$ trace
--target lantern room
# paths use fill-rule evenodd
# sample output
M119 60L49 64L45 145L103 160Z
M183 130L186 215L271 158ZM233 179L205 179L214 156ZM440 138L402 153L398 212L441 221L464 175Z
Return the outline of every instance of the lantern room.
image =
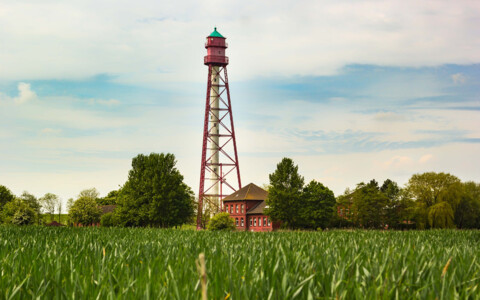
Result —
M205 48L207 49L207 56L204 57L204 65L213 65L224 66L228 65L228 57L225 56L225 50L228 46L226 42L225 43L226 38L219 33L215 27L213 32L206 38Z

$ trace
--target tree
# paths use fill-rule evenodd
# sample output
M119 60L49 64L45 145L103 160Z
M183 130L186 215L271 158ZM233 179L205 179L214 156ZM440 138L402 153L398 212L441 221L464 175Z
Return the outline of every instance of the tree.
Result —
M223 212L215 215L211 218L207 226L207 229L210 230L214 231L219 230L225 230L232 231L236 229L235 222L230 216L229 213Z
M326 228L329 224L333 215L336 200L333 192L322 184L313 180L303 189L302 202L300 209L300 223L303 228L317 229L318 228Z
M2 185L0 185L0 211L2 210L4 205L9 202L13 201L15 198L15 197L11 191L6 187Z
M428 221L431 228L455 228L454 221L454 213L452 208L449 203L444 201L439 203L438 203L431 206L428 211Z
M361 183L357 185L357 187L353 193L353 203L352 207L354 211L353 218L355 223L359 226L370 228L380 228L387 224L386 208L388 203L388 198L385 194L381 192L377 182L375 180L371 180L368 184Z
M77 199L82 198L89 198L95 200L100 197L98 196L100 195L96 188L89 188L91 189L86 189L81 191L78 196Z
M418 229L423 229L430 225L430 223L435 224L435 222L430 222L431 217L437 215L434 213L430 214L429 210L433 205L445 202L449 204L451 209L455 211L457 204L457 197L453 197L451 193L454 191L460 182L458 178L448 173L443 173L428 172L421 174L415 174L410 178L406 188L406 190L410 198L415 201L415 221ZM445 212L449 209L443 204L435 208L435 210L440 209Z
M36 219L35 210L26 202L23 199L18 198L5 204L4 208L2 212L2 218L5 223L10 224L21 225L25 225L34 224Z
M115 225L115 216L113 212L109 212L107 213L106 213L101 216L100 223L102 227L110 227Z
M24 191L20 197L20 199L28 205L34 212L34 224L36 220L37 221L39 225L41 221L40 214L41 216L41 205L37 198L35 196L31 194L26 191Z
M108 195L102 198L98 198L96 202L100 205L115 205L117 201L117 197L119 193L119 190L113 190L108 193Z
M69 211L69 215L71 219L74 223L81 224L86 226L98 223L100 220L101 211L94 199L90 197L82 196L74 202L72 206Z
M63 207L62 202L63 201L58 201L57 205L58 215L58 223L61 223L62 205Z
M301 201L304 183L304 178L298 174L298 166L294 165L293 159L287 158L283 158L273 173L269 175L270 185L269 193L266 201L268 206L266 213L271 217L273 221L282 221L284 225L289 228L295 228L299 227L301 222L299 213L301 205Z
M418 202L424 203L428 207L440 202L439 199L443 193L447 191L451 185L456 183L460 183L460 181L457 177L447 173L442 173L428 172L421 174L415 174L410 178L408 183L407 188L411 194L412 198Z
M454 217L455 223L458 228L480 228L480 184L472 182L466 182L461 184L462 192L459 198L459 202L457 207L455 211L455 215Z
M146 226L167 227L180 225L190 220L194 212L194 195L192 191L183 181L184 178L176 167L176 162L174 154L160 154L152 153L149 155L138 154L132 161L132 168L129 172L129 176L127 181L121 190L117 198L117 209L114 211L121 225L128 226Z
M74 203L75 202L73 198L69 198L67 201L67 212L69 212Z
M60 203L60 198L56 195L51 193L47 193L41 198L39 200L42 205L42 206L46 213L50 215L50 221L53 221L53 215L55 211L56 206Z

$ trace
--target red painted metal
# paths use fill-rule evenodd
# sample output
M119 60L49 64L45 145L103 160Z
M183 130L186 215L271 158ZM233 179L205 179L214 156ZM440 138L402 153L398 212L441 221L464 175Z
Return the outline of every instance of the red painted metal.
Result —
M204 125L201 163L199 193L197 216L197 229L202 229L202 217L205 201L211 197L217 197L221 199L241 188L240 172L235 134L231 101L226 67L229 62L228 57L224 56L227 45L225 38L215 37L208 37L205 46L208 55L204 57L204 64L208 66L208 73ZM218 97L220 105L218 109L213 109L210 102L211 98L212 84L211 80L214 67L219 67ZM222 133L216 134L210 132L209 127L209 117L215 118ZM212 180L206 185L206 172L215 173L219 179ZM216 152L221 154L218 164L212 163L212 158ZM219 183L219 194L212 194L211 189ZM234 174L238 182L238 187L233 183L228 182L227 179L234 178ZM209 144L219 149L214 151L208 148ZM219 137L218 145L211 137ZM218 167L219 172L214 172L214 167ZM222 211L221 205L215 210ZM222 98L226 95L227 100ZM210 152L207 156L208 149Z

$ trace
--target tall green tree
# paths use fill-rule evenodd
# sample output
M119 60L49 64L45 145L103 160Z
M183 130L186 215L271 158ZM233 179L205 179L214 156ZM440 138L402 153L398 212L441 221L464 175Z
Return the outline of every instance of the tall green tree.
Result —
M441 212L450 212L450 211L445 204L443 204L434 208L435 212L430 213L431 206L444 202L448 203L453 212L458 204L457 197L452 197L452 193L460 183L460 181L457 177L447 173L426 172L421 174L415 174L410 178L406 188L410 198L415 202L415 220L417 228L421 229L441 223L430 222L431 217Z
M97 199L97 203L100 205L115 205L117 202L117 198L119 194L119 190L113 190L108 193L106 197L100 198Z
M266 201L268 206L266 213L271 217L273 221L282 221L284 226L288 228L297 228L301 226L301 219L300 214L302 195L304 183L304 179L298 172L298 166L294 164L293 160L289 158L283 158L273 173L269 175L270 183L270 187L268 197Z
M301 199L301 205L299 210L300 216L299 220L299 225L304 228L316 229L319 228L326 228L330 223L333 215L335 204L335 197L332 191L321 183L312 180L308 185L304 187Z
M461 183L461 193L459 196L459 202L456 208L454 217L455 223L458 228L480 228L480 183L470 182Z
M430 228L455 228L454 221L454 212L450 204L446 201L442 201L431 206L428 211L428 220Z
M381 192L377 181L372 180L367 184L362 183L358 184L353 194L353 203L352 207L354 212L353 215L353 219L357 226L361 226L367 228L381 228L387 224L387 207L389 199L385 194Z
M4 205L9 202L13 201L15 199L15 195L6 187L2 185L0 185L0 211L2 210Z
M184 178L176 167L176 162L174 154L159 154L153 153L149 155L140 154L132 160L132 168L129 172L129 176L127 181L121 190L117 198L117 208L115 212L120 223L125 226L146 226L167 227L180 225L189 221L194 213L194 196L193 192L183 181Z
M41 217L40 219L41 213L41 204L37 198L32 194L26 191L24 191L20 197L21 200L31 208L34 212L34 221L38 223L39 225L41 222Z
M72 222L86 226L92 225L100 222L101 211L96 202L94 198L87 196L81 196L75 201L69 210L69 216Z

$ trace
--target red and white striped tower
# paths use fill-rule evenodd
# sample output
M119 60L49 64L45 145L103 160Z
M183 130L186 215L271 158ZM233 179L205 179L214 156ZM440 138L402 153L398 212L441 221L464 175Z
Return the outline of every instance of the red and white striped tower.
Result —
M228 58L224 55L227 47L226 39L216 29L208 36L205 45L208 54L204 58L204 64L208 66L208 75L202 152L197 223L197 229L202 229L202 214L208 210L212 216L222 210L221 200L226 196L231 194L241 187L240 171L239 167L232 110L230 96L227 72Z

